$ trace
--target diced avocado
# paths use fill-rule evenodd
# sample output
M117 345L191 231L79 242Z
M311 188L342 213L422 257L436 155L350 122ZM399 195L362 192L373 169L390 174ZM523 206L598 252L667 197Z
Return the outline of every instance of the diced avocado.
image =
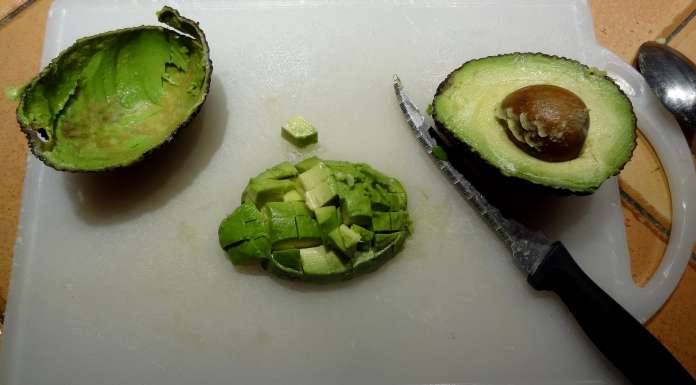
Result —
M286 248L292 248L296 245L294 243L298 238L297 228L294 217L289 217L278 216L269 218L270 228L270 240L275 250Z
M279 264L286 268L288 268L300 272L302 271L302 267L299 249L290 249L288 250L274 251L272 254L272 258Z
M401 232L396 232L392 233L379 233L375 234L374 248L378 250L382 249L388 246L395 241L401 236Z
M372 219L372 230L375 232L391 232L392 230L390 214L389 212L374 212Z
M226 250L230 259L233 264L239 264L248 262L267 258L271 253L271 245L267 237L265 235L256 238L244 241L237 245L230 247Z
M273 252L270 259L262 266L270 272L278 276L291 279L301 279L303 276L302 268L299 250L295 249L290 250L285 250Z
M317 221L322 232L326 234L332 230L338 227L341 223L340 213L335 206L326 206L315 209L315 214Z
M296 224L298 232L298 239L316 239L321 244L321 233L317 221L310 217L306 216L296 216Z
M269 220L275 217L289 217L293 218L296 216L310 216L311 214L307 207L303 202L297 201L290 201L288 202L270 202L265 206L265 210L266 216Z
M350 191L342 197L341 202L344 220L348 224L353 224L368 225L373 214L372 211L371 201L362 188L357 188Z
M394 212L389 212L391 226L389 227L393 231L398 231L402 229L407 227L408 223L407 224L408 217L406 212L402 211L398 211Z
M351 231L352 230L360 235L360 241L363 242L371 242L374 237L374 233L371 231L361 226L354 224L350 226Z
M218 233L220 245L223 249L231 245L247 240L255 238L263 235L267 236L266 220L262 213L258 211L253 204L243 204L231 214L225 218L219 227Z
M336 185L331 177L325 181L317 186L313 189L305 192L305 200L306 204L311 210L315 210L323 206L331 203L337 198Z
M389 200L389 209L393 211L405 210L407 205L407 197L404 192L398 193L390 193L387 195Z
M371 202L371 206L373 211L386 211L390 210L391 206L391 200L386 190L377 185L372 188L368 189L368 195Z
M267 202L282 201L285 194L295 188L294 182L290 180L259 179L253 178L244 191L242 197L242 201L246 203L251 203L255 204L257 208L262 209Z
M295 163L295 168L301 173L302 173L310 169L318 164L322 162L322 160L316 156L312 156L303 160L296 164Z
M321 244L321 235L316 221L310 217L310 212L302 202L292 201L290 202L269 202L265 207L265 212L269 222L269 226L270 240L274 250L309 247Z
M298 175L298 170L294 165L289 162L285 161L277 165L266 170L254 178L257 179L285 179L295 177Z
M406 196L400 185L366 165L339 161L323 161L318 158L309 158L293 166L299 174L292 178L292 169L282 164L265 171L262 177L252 178L244 193L245 204L239 208L235 218L224 220L220 230L221 242L233 262L238 263L250 260L258 260L263 268L275 275L285 278L321 282L352 278L355 274L375 270L399 250L410 231L411 224L406 211ZM307 201L299 200L303 195Z
M375 254L374 250L370 250L366 251L357 251L352 260L353 268L355 269L360 265L374 258Z
M357 248L357 245L360 240L360 235L356 232L350 229L347 225L341 224L338 228L334 229L327 234L331 245L340 252L348 257L352 257Z
M352 174L341 171L338 171L334 173L335 179L340 182L344 182L348 187L351 187L355 185L356 179L354 175Z
M292 190L288 192L283 196L283 201L287 202L292 201L304 201L304 196L300 194L297 190Z
M313 189L321 184L332 175L331 169L322 162L319 162L314 166L310 169L298 175L298 179L302 186L305 191L309 191Z
M340 232L344 242L344 246L349 250L355 248L355 247L361 239L361 235L347 226L342 223L338 228Z
M317 246L319 247L300 249L300 256L303 270L305 275L314 276L329 276L335 274L343 273L348 271L348 269L336 254L328 250L323 246Z
M310 144L316 143L318 140L318 133L315 127L312 125L301 116L295 116L290 118L286 124L282 126L281 131L282 137L296 146L300 147L304 147Z

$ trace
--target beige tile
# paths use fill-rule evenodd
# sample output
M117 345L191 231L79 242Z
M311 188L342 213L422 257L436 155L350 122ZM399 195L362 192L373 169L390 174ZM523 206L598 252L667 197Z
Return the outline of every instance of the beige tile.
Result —
M14 117L16 104L0 96L0 157L0 178L3 186L0 190L0 296L2 305L7 296L11 266L11 258L15 240L17 219L21 198L21 192L24 175L27 147L25 138L21 133ZM25 83L38 71L45 21L50 1L39 1L29 7L10 22L0 28L0 52L4 53L0 60L0 88Z
M633 62L638 48L642 42L664 36L673 30L696 6L696 2L689 0L588 0L592 11L597 39L602 45L618 54L628 62Z
M696 379L696 329L695 325L696 321L696 294L696 264L690 263L676 290L663 308L647 324L649 330L664 344Z
M9 14L16 9L21 6L25 4L31 0L0 0L0 18L2 18Z

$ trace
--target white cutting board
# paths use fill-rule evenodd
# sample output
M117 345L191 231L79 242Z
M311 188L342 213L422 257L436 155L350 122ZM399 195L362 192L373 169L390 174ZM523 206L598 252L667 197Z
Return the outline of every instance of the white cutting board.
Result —
M557 298L531 289L510 261L507 250L431 164L410 135L393 96L391 74L398 73L417 104L425 108L444 75L471 58L513 51L542 51L583 60L594 45L590 16L583 1L545 1L379 2L182 2L170 3L201 24L209 39L214 69L210 96L200 116L174 143L133 170L110 175L78 175L56 172L30 157L15 258L0 381L4 384L391 384L452 383L477 384L620 384L623 380L592 345ZM217 225L237 205L247 178L282 160L298 160L302 155L280 138L279 127L291 115L300 113L320 128L320 146L312 153L327 158L366 162L404 182L416 230L403 252L379 271L345 283L321 287L271 279L257 268L233 268L217 245ZM556 219L546 227L549 235L563 239L580 264L601 284L617 263L625 263L625 239L615 180L610 180L595 196L558 201ZM56 1L48 18L44 63L81 36L127 26L156 23L154 13L161 5L144 1Z

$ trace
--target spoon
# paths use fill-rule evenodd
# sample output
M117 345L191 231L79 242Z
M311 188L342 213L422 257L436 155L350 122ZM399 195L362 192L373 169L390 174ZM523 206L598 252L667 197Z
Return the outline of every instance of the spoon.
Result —
M690 146L692 153L696 153L696 111L696 65L681 53L667 45L654 42L644 42L639 49L637 62L639 70L649 85L667 109L673 114L680 125Z

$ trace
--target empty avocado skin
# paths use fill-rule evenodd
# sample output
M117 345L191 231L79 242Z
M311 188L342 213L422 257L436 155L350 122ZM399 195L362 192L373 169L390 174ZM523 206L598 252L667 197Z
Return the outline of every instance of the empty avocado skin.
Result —
M77 40L73 45L62 52L35 78L28 83L19 97L17 119L33 154L48 166L65 171L103 171L133 164L171 139L179 129L190 123L200 110L209 92L212 69L208 45L203 32L195 22L180 16L176 10L165 6L157 14L159 21L177 30L154 26L144 26L107 32Z
M614 82L601 72L569 59L537 53L512 53L468 61L455 70L440 84L434 97L432 114L437 128L436 135L440 144L447 149L447 154L459 169L501 208L515 203L503 193L514 191L516 195L524 194L530 197L552 194L569 194L582 195L592 193L609 177L618 173L631 156L636 142L636 120L630 101ZM589 128L583 148L575 159L559 162L550 162L534 158L517 147L509 138L506 130L496 115L496 109L508 94L520 88L535 84L546 84L562 87L578 95L589 110Z
M357 275L375 270L399 252L412 229L407 210L407 195L402 185L395 179L384 175L365 164L326 160L312 157L293 165L285 161L262 172L250 180L242 195L242 205L224 220L218 230L221 246L228 254L233 264L257 262L271 273L282 278L312 282L328 282L349 279ZM306 198L299 201L298 196Z

